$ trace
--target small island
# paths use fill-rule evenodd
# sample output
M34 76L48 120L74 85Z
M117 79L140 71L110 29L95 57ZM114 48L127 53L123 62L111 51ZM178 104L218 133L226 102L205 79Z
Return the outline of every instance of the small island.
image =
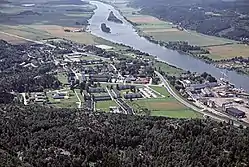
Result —
M112 30L108 27L107 27L105 23L102 23L101 25L101 29L103 32L110 33L111 31Z
M118 18L114 15L113 11L112 10L109 14L108 19L106 20L111 21L117 23L123 24L122 23L124 22Z

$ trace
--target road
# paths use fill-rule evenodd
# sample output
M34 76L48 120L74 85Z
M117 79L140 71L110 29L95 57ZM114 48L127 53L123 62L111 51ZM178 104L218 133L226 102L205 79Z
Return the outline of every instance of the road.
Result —
M21 93L22 96L24 100L24 105L28 105L28 104L25 93Z
M204 108L200 109L193 105L194 104L189 103L183 99L177 94L174 91L171 87L167 80L162 76L159 72L155 71L156 75L160 78L163 83L163 84L167 90L170 94L172 96L178 101L187 107L191 109L204 115L204 116L208 116L214 119L215 120L220 121L224 121L228 122L229 120L234 121L234 125L237 126L241 125L242 123L236 120L229 117L224 117L223 115L219 115L215 110L215 113L210 113L214 111L213 110L210 112L206 112L207 108Z
M77 91L74 90L76 96L78 100L77 104L78 102L78 108L81 108L82 101L81 100L77 92Z

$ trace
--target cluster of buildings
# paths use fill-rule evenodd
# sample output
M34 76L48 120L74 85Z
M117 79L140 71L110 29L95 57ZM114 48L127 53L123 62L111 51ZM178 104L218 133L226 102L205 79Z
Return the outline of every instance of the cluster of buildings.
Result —
M188 100L190 100L197 103L202 104L214 111L234 117L238 119L241 119L247 122L249 122L249 99L248 101L249 94L248 94L242 90L234 88L234 86L226 82L226 83L221 80L217 82L207 82L200 84L193 84L191 81L187 80L182 80L181 82L184 86L186 92L188 96Z

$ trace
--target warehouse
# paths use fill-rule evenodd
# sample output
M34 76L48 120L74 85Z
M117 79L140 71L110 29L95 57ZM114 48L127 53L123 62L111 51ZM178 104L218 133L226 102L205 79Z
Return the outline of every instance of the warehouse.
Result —
M245 116L245 112L242 111L236 108L230 107L232 108L227 108L226 111L228 114L238 118L244 118Z

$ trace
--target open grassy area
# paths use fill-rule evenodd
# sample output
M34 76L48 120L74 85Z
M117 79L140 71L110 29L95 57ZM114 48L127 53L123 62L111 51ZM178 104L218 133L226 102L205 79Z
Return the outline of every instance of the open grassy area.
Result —
M128 101L128 102L134 109L138 111L142 108L147 108L151 111L151 115L154 116L163 116L177 118L196 118L201 117L199 114L187 108L181 104L177 102L174 98L169 98L165 97L167 98L153 99L145 99L133 101L132 102Z
M61 73L57 73L56 77L57 77L59 81L63 84L67 84L68 82L67 73L65 72L59 72Z
M165 87L161 86L163 87L157 86L150 86L150 88L151 88L162 95L163 95L168 98L169 97L171 96L168 91L167 91Z
M249 57L249 46L244 44L231 44L233 45L216 46L211 47L207 47L207 48L210 52L210 53L209 57L215 60L225 59L234 58L232 57L237 57L241 56L246 58Z
M78 106L79 105L75 102L78 102L78 100L75 94L72 90L66 90L69 91L69 99L54 99L53 100L51 91L50 93L47 93L47 95L49 99L50 103L51 102L50 106L51 105L58 108L77 108Z
M184 72L182 69L180 69L173 67L168 64L161 62L157 61L159 62L155 62L155 68L156 66L158 71L160 68L160 70L165 72L166 74L171 75L177 75L177 76Z
M30 39L35 40L40 40L47 39L53 37L52 35L46 32L41 30L37 30L27 26L21 25L17 26L1 25L0 26L0 31L15 35ZM2 39L4 39L4 37L2 38L2 34L0 34L0 38ZM8 39L7 41L9 41Z
M91 17L92 13L69 13L65 14L66 16L73 17Z
M214 37L201 34L195 32L187 31L182 31L175 29L177 28L163 29L158 29L154 28L156 29L147 30L143 31L148 35L151 36L155 39L161 41L167 42L172 41L186 41L190 43L188 44L200 46L219 45L228 43L232 43L232 41L221 38Z
M109 112L109 107L112 106L117 106L117 105L114 101L110 100L108 101L100 101L96 103L96 109L99 109L105 111L105 112Z
M12 44L20 44L27 43L27 41L26 40L11 36L0 32L0 39L4 40Z
M151 116L162 116L174 118L201 118L201 115L200 114L195 112L191 110L180 110L178 111L153 111L151 112Z

